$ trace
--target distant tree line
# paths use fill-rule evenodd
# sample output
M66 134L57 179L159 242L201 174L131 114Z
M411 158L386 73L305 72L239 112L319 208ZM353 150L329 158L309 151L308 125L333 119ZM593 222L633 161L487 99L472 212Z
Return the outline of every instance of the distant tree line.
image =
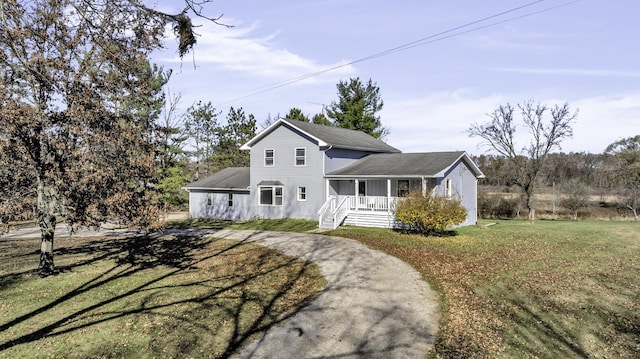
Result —
M554 191L558 198L557 206L569 210L576 219L578 210L593 206L612 206L626 209L637 220L640 207L640 135L617 141L611 144L601 153L549 153L541 169L537 185L547 192ZM515 185L512 180L514 168L507 157L503 155L490 154L473 157L486 177L479 181L479 185L505 191ZM498 199L494 198L492 200L503 216L517 216L520 199L507 199L503 198ZM588 200L590 196L605 193L618 199L613 203L609 203L603 198L597 203Z

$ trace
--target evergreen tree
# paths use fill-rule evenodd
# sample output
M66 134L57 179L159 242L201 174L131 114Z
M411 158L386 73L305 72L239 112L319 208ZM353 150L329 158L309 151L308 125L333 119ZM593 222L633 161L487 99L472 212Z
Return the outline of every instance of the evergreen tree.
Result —
M228 167L245 167L250 165L249 151L240 150L240 147L256 135L256 122L255 118L251 113L247 116L242 108L235 109L231 107L227 116L227 124L220 128L218 141L214 150L214 155L212 161L218 170Z
M191 154L195 157L196 164L194 180L199 180L202 169L205 177L212 172L214 172L208 159L214 154L214 150L217 145L220 129L217 118L220 113L213 106L211 102L203 103L202 101L198 101L187 110L184 123L185 131L189 138L194 149Z
M362 131L371 135L376 138L384 138L388 133L388 129L384 128L377 113L382 109L384 104L381 98L379 88L371 79L365 84L358 78L352 78L348 81L340 81L337 85L339 100L331 103L327 110L327 116L333 120L334 126Z
M293 107L285 117L285 119L288 119L301 121L306 122L310 122L309 118L303 113L301 109L294 107Z
M185 143L188 138L184 133L184 129L181 125L180 121L180 117L177 113L177 109L181 98L181 94L172 94L167 91L163 111L157 123L156 128L159 143L158 154L159 169L158 172L158 184L156 188L159 192L160 203L165 212L172 209L180 209L184 207L188 201L188 194L181 189L188 181L186 174L186 170L189 163L187 153L184 148Z
M311 122L315 124L325 125L328 126L332 126L333 124L323 113L319 113L315 115L312 118Z

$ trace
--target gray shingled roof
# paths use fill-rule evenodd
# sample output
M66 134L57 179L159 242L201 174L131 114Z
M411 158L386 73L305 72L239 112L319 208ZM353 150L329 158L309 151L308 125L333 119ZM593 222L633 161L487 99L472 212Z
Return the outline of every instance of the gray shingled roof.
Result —
M330 126L321 125L294 120L281 119L277 121L296 128L305 133L335 148L358 150L373 152L399 152L401 151L361 131L353 130ZM248 142L245 146L251 147L254 142L267 135L267 129Z
M454 164L461 158L465 160L478 177L484 176L463 150L454 152L409 153L401 153L371 154L357 161L346 167L327 174L327 176L352 176L375 177L404 177L419 176L430 177L441 176L445 170Z
M249 167L229 167L217 172L212 175L182 187L188 189L227 190L231 189L238 190L246 190L250 185L250 171Z

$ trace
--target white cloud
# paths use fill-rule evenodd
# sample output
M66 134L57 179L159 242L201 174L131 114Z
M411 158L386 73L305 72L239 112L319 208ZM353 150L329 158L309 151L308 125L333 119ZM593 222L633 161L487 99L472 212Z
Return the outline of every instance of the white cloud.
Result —
M305 81L313 81L318 79L334 82L338 79L355 72L353 65L347 65L348 60L327 64L322 64L299 55L285 48L278 47L275 40L279 37L279 33L273 33L260 37L254 35L259 27L259 23L248 27L238 27L228 28L209 23L205 23L195 30L199 35L194 51L196 62L201 67L213 65L218 66L218 70L230 70L245 73L250 76L258 76L270 78L276 81L288 80L334 68L336 69L316 77L316 75ZM177 56L161 58L157 60L171 63L175 63L183 61ZM232 19L226 21L233 23ZM175 41L172 37L169 41Z
M383 125L389 127L390 131L388 142L392 145L406 152L465 150L471 153L482 153L485 149L478 149L480 139L470 138L466 133L467 129L475 122L484 122L487 118L485 114L490 112L506 100L500 95L493 95L482 97L474 96L469 90L463 90L434 93L419 98L395 101L385 101L385 108L381 115Z
M468 90L433 93L419 98L395 101L391 99L385 100L385 107L381 115L382 123L391 130L386 142L406 152L465 150L473 154L481 154L489 149L481 145L482 140L478 138L470 138L465 131L474 123L482 123L488 120L486 114L491 112L500 105L510 102L513 106L528 99L516 100L497 94L479 96ZM569 99L541 99L540 103L552 106L556 104L562 105L566 100L572 109L579 109L578 117L574 125L573 137L562 141L562 152L583 152L600 153L611 143L619 139L640 134L640 93L632 93L598 97ZM526 144L528 134L520 127L515 144L520 148Z
M584 151L595 153L600 153L610 144L620 139L640 134L640 93L627 94L584 98L573 101L573 105L579 109L579 115L575 125L573 139L567 141L566 150L579 152Z

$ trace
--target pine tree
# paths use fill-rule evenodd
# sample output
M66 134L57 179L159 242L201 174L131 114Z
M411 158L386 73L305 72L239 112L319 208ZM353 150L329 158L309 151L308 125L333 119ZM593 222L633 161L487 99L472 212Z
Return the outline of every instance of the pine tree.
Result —
M384 103L381 98L379 87L369 79L366 85L361 82L359 78L352 78L348 81L340 81L337 85L339 100L331 103L327 110L327 116L333 120L334 126L362 131L371 135L376 138L383 138L388 135L388 129L384 128L381 123L380 118L377 114L383 107Z

